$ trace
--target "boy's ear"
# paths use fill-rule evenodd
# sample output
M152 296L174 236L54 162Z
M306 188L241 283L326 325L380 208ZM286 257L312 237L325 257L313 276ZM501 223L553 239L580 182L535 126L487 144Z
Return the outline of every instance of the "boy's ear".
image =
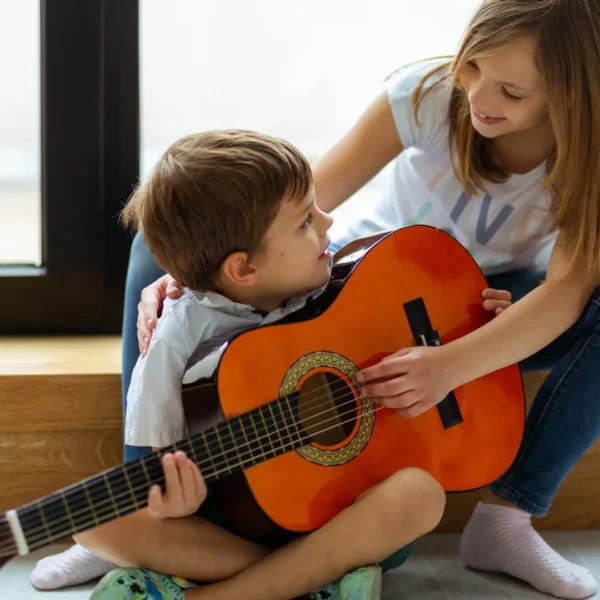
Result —
M231 254L226 258L221 267L221 275L227 281L236 285L243 286L253 285L257 279L257 273L256 269L251 263L248 254L244 252L236 252Z

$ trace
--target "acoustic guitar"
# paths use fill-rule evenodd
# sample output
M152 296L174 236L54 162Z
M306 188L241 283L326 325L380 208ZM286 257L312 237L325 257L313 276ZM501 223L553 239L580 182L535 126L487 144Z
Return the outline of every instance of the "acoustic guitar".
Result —
M235 531L254 539L271 539L302 534L317 529L352 503L361 492L406 467L418 467L431 473L448 492L460 492L486 486L505 472L515 457L522 438L525 416L524 394L519 368L515 364L461 386L424 414L408 420L362 395L355 373L406 346L445 344L485 324L492 316L482 308L481 291L487 286L484 276L467 250L449 235L432 227L418 225L392 232L350 254L336 264L326 292L286 320L242 333L227 341L213 379L184 386L183 399L191 437L163 450L106 471L0 515L0 556L23 555L74 534L146 507L148 487L154 484L165 485L159 456L179 448L198 464L209 487L209 493Z

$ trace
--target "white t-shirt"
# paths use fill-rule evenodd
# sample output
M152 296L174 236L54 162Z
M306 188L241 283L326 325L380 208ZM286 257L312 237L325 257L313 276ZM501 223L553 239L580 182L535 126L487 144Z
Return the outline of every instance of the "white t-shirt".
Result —
M448 113L452 87L448 79L428 92L419 108L419 125L415 121L412 100L414 90L425 74L441 62L439 58L404 67L387 81L387 92L398 134L404 150L394 161L391 187L373 204L370 212L367 206L361 206L362 217L344 226L335 241L338 248L356 237L415 224L430 225L447 231L468 249L486 275L545 266L556 235L549 233L552 217L549 210L551 197L540 187L546 168L545 163L525 174L514 174L503 184L486 184L487 192L470 197L458 180L452 168L450 152ZM427 86L443 76L447 71L428 79Z
M163 311L153 334L147 355L139 358L134 368L127 398L127 408L125 430L125 443L134 446L164 447L175 443L188 436L182 400L182 383L192 383L203 377L212 375L226 346L226 341L237 333L274 322L303 307L310 296L315 298L323 292L324 287L312 293L291 299L284 306L264 315L247 305L236 303L217 293L197 293L185 288L181 297L175 300L167 299L164 304Z

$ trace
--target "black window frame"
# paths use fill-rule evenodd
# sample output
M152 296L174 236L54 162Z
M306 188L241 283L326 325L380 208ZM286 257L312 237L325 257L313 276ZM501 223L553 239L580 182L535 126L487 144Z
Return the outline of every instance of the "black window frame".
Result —
M118 225L118 214L136 184L139 174L139 0L40 0L41 68L41 150L42 266L0 266L0 334L83 334L118 333L121 329L124 287L131 236Z

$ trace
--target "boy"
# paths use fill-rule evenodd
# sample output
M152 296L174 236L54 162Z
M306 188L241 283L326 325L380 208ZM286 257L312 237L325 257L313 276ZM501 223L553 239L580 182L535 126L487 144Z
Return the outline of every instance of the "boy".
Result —
M124 222L142 227L148 246L162 267L187 288L181 298L166 303L147 354L137 362L129 392L126 422L126 444L164 447L187 436L180 391L185 372L194 372L193 380L213 372L219 350L195 362L194 354L199 345L282 318L322 292L331 274L328 232L333 220L315 205L310 165L292 145L268 136L246 131L220 131L193 135L178 141L165 152L148 181L137 190L123 212ZM166 491L150 489L148 508L76 536L78 542L100 556L125 567L140 568L114 571L103 579L92 598L123 598L288 600L321 588L363 565L374 565L436 527L443 513L445 493L430 475L417 469L404 469L360 496L354 503L317 531L274 549L243 539L214 524L204 502L207 493L199 470L183 454L164 456ZM168 578L153 571L210 583L196 588L177 578ZM373 597L378 597L380 570L374 568ZM325 591L312 597L330 597Z

